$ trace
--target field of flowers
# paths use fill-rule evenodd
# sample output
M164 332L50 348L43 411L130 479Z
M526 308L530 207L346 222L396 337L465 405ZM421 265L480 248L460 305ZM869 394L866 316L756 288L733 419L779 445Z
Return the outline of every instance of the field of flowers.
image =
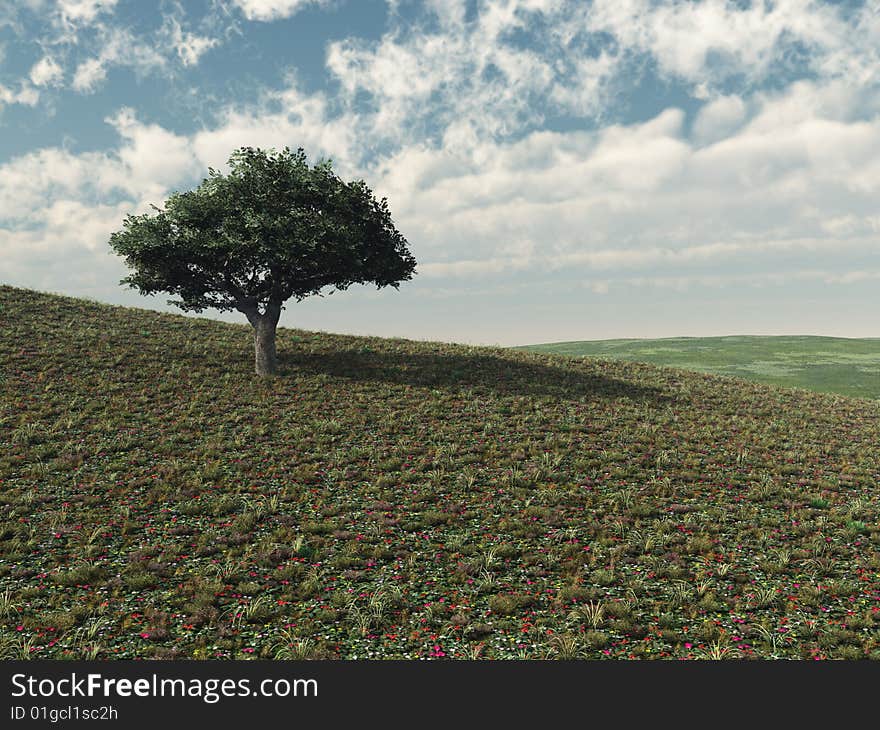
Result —
M5 658L610 658L880 658L879 405L875 402L775 388L733 379L623 362L601 362L508 350L279 330L282 376L265 381L253 377L250 327L99 304L0 286L0 654Z

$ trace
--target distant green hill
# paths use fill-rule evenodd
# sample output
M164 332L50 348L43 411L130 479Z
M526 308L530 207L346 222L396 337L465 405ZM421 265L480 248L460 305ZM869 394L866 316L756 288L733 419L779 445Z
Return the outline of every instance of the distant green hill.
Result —
M880 338L856 339L811 336L726 336L722 337L691 337L656 339L630 339L550 343L517 348L538 352L642 362L728 376L734 376L769 384L802 388L814 391L875 399L880 398Z

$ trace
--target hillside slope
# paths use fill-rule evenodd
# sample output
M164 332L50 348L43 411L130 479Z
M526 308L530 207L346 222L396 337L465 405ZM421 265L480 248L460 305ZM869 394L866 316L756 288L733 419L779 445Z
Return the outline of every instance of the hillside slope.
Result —
M3 656L129 658L360 657L880 657L880 572L877 480L880 407L870 402L801 392L626 362L605 362L442 344L341 336L285 329L278 331L282 376L265 382L252 376L250 328L0 287L0 648Z
M769 384L808 389L813 391L880 400L880 339L857 339L813 336L724 336L587 341L550 343L519 348L535 352L561 354L584 357L620 359L743 378Z

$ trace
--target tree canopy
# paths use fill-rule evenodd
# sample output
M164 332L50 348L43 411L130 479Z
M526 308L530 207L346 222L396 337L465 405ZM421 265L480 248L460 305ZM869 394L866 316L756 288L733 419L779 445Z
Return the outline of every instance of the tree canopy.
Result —
M310 166L302 149L277 152L244 147L231 154L228 175L210 168L209 175L195 190L171 195L161 209L152 205L155 214L131 215L125 219L123 231L112 234L110 244L134 271L122 281L144 293L170 292L179 298L171 302L189 311L242 309L242 305L263 307L273 300L280 303L292 298L300 300L330 286L341 291L358 282L394 287L414 274L415 262L402 235L395 229L386 199L377 200L363 180L346 183L334 173L330 160Z

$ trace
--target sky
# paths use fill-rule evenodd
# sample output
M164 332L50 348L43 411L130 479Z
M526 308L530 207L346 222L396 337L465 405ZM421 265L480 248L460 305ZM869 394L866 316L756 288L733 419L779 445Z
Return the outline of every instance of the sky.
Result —
M107 244L128 213L144 213L171 193L192 188L240 146L304 149L313 161L330 158L342 178L365 180L378 197L387 197L395 222L418 263L416 276L397 290L364 286L288 304L280 325L312 330L498 345L613 338L754 334L811 334L880 338L880 0L423 0L4 0L0 5L0 283L172 312L163 295L147 298L118 284L127 269ZM241 314L206 311L204 316L244 322Z

